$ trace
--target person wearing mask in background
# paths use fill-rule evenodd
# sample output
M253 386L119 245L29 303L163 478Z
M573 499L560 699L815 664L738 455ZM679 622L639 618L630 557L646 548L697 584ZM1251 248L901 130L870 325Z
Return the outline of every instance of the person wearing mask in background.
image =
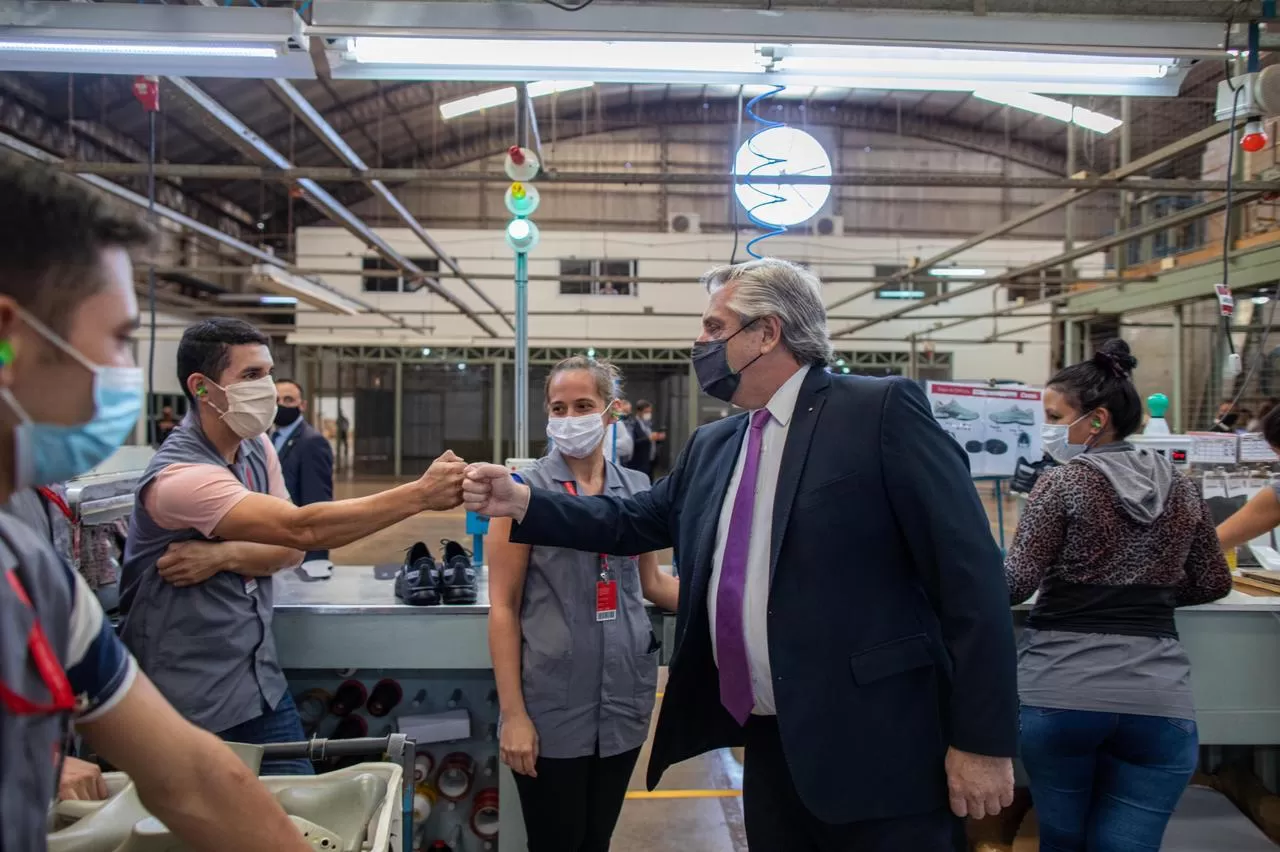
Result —
M345 471L349 466L350 447L349 442L349 422L341 408L339 409L335 424L335 441L337 453L336 464L338 470Z
M329 442L305 418L307 402L300 385L296 381L280 378L276 381L277 403L272 441L280 462L286 488L294 504L300 506L331 501L333 497L333 483L334 457ZM322 549L308 552L305 556L306 561L328 562L329 552Z
M426 510L448 510L459 504L462 461L446 451L418 481L367 497L298 507L290 503L276 451L266 435L278 408L267 336L238 319L212 318L195 324L185 330L177 352L177 376L192 405L187 417L159 449L140 480L127 542L122 581L122 637L167 698L190 720L230 741L258 744L304 740L301 724L278 662L272 630L273 574L301 563L303 552L343 546ZM265 761L262 774L310 773L309 761Z
M1050 379L1044 394L1044 447L1062 465L1044 472L1030 495L1005 564L1014 605L1040 591L1020 640L1018 680L1021 703L1021 752L1039 819L1041 852L1157 852L1168 821L1198 762L1198 743L1188 657L1178 640L1174 608L1213 601L1230 592L1231 579L1209 512L1194 482L1177 471L1165 456L1127 443L1141 421L1142 405L1130 374L1137 364L1124 341L1111 340L1090 360L1066 368Z
M37 852L46 848L49 805L59 786L56 756L70 721L95 753L129 775L144 806L193 850L235 849L256 852L304 852L310 848L271 795L223 743L184 720L161 696L120 642L83 579L53 549L48 538L7 513L0 513L0 820L0 852ZM29 162L0 164L0 343L0 444L0 503L7 503L15 493L73 479L103 462L131 435L144 408L143 380L131 354L138 319L130 251L148 244L150 234L137 219L119 212L73 177L54 174ZM67 797L86 798L105 795L99 775L79 770Z
M510 520L493 518L487 542L490 578L489 634L501 709L501 757L514 770L531 852L607 852L632 771L648 732L656 687L658 641L653 634L643 598L674 612L680 583L660 570L655 552L630 557L554 547L531 547L509 542ZM554 365L546 381L547 432L556 449L519 474L525 482L575 495L631 496L647 489L649 480L608 460L603 447L613 399L619 385L618 371L607 362L576 356Z
M626 466L633 456L634 450L634 441L628 424L631 413L631 404L626 399L618 399L613 403L612 414L612 421L608 424L603 442L604 452L608 459L620 465Z
M665 439L665 433L652 431L652 404L645 400L638 400L635 406L635 417L629 420L634 441L632 457L626 466L643 473L652 480L659 443Z
M156 431L155 444L161 444L178 425L178 420L175 418L172 406L167 405L162 408L161 416L156 425Z
M820 283L812 273L785 260L763 259L713 270L704 279L710 298L691 357L700 385L709 395L750 411L696 430L667 477L632 497L586 497L517 484L501 465L472 464L463 485L467 508L490 517L513 517L512 542L628 555L672 547L681 555L680 603L674 654L653 745L647 783L652 789L668 766L715 748L746 745L743 788L746 835L752 852L896 852L966 848L958 816L993 814L1012 803L1017 710L1013 632L1000 556L960 446L936 424L920 386L908 380L833 375L825 369L831 357Z
M1274 484L1255 494L1247 503L1218 526L1217 533L1223 551L1231 551L1280 526L1280 484ZM1261 433L1274 452L1280 453L1280 406L1272 406L1262 420L1260 427Z

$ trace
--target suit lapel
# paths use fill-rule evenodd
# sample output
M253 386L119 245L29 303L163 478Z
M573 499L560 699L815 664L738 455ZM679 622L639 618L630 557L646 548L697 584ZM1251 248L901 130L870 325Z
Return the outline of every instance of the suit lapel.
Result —
M828 373L820 367L812 367L803 382L789 427L776 487L772 521L770 567L770 582L773 577L793 502L803 473L813 435L826 398L826 391L831 381Z
M746 414L738 416L739 423L732 436L719 451L708 467L716 472L714 486L709 495L701 527L698 535L694 566L694 576L695 600L704 600L706 591L712 571L716 534L724 500L737 463L737 459L748 422Z

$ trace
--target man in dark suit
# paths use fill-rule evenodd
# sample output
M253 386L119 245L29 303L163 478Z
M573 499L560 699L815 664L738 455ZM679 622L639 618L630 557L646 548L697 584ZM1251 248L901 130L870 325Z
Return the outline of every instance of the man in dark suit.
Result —
M744 808L752 852L927 852L965 848L957 816L993 814L1012 802L1017 710L1013 633L1002 559L971 480L963 450L935 423L920 387L906 380L831 375L825 368L831 357L819 282L811 273L785 261L762 260L713 271L705 280L711 297L691 359L704 392L750 411L697 429L668 476L635 498L577 497L519 486L500 465L471 465L463 483L469 510L516 519L512 541L628 555L675 546L682 570L675 648L647 777L652 788L669 765L719 747L745 745Z
M278 379L276 383L277 409L272 441L278 454L287 490L296 506L333 501L333 452L326 438L305 420L306 404L305 396L298 382L288 379ZM328 550L306 553L306 561L329 560Z

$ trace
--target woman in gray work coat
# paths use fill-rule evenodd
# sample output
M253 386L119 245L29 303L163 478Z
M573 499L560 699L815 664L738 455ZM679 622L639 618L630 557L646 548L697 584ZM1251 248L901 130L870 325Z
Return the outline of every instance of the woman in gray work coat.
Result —
M488 543L491 605L489 635L502 715L501 757L515 772L531 852L606 852L640 748L647 737L656 688L658 643L644 607L644 597L669 610L676 609L679 581L659 571L656 554L628 557L549 547L532 547L509 542L510 520L492 519ZM547 378L545 396L551 452L519 475L530 485L583 496L603 494L624 497L649 489L647 476L606 461L603 443L619 387L618 371L609 363L576 356L558 363Z

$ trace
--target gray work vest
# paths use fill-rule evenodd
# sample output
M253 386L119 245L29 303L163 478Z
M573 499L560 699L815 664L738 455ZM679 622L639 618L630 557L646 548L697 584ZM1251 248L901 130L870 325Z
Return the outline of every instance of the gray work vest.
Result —
M35 702L49 702L50 694L34 665L28 647L28 633L37 617L57 659L66 670L74 593L74 576L54 552L50 543L12 516L0 513L0 679L8 689ZM55 749L59 746L67 719L64 714L15 716L0 708L0 849L4 852L26 852L45 849L47 810L56 793ZM16 572L33 606L24 605L6 579L10 571Z
M527 711L539 735L539 754L549 758L576 758L597 753L606 758L640 747L647 737L657 682L657 644L642 597L637 558L611 555L606 558L618 585L617 620L596 622L597 581L600 573L600 554L554 547L533 546L530 551L521 612L522 648L522 689ZM575 479L560 453L554 451L519 474L531 486L562 491ZM606 461L605 496L628 497L649 489L647 476Z
M265 705L274 709L288 688L278 663L272 628L273 589L271 577L249 579L224 571L197 585L178 589L160 577L155 565L171 543L205 538L194 529L167 530L154 523L140 497L144 488L169 465L196 463L228 468L251 492L269 493L267 458L262 438L242 441L235 463L230 466L204 435L194 414L189 414L162 444L139 482L122 569L120 609L124 617L120 635L146 673L165 696L189 721L216 734L261 716Z

